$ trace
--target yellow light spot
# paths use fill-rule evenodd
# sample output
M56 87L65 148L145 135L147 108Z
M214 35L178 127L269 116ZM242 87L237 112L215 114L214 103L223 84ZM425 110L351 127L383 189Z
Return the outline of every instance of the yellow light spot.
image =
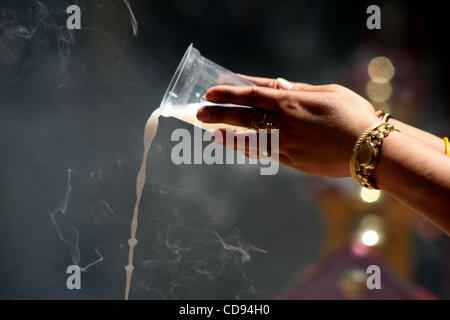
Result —
M361 241L364 245L369 246L374 246L378 244L379 240L379 236L377 232L373 230L367 230L363 232L361 236Z
M368 66L368 73L371 80L377 83L383 84L389 82L395 74L395 69L392 63L389 58L383 56L379 56L371 60Z
M383 84L372 81L370 81L367 85L366 89L368 97L373 101L377 103L381 103L386 101L391 97L392 93L392 87L390 83L390 82L385 83Z
M378 201L381 196L381 191L379 190L369 189L362 187L360 193L361 198L364 202L369 203L373 203L377 201Z

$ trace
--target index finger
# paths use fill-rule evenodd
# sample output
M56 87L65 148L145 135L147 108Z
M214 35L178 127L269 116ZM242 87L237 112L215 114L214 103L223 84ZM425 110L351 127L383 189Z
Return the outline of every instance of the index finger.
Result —
M302 90L309 89L313 90L315 86L307 83L295 82L290 82L282 78L272 79L274 78L255 77L242 74L237 75L253 83L258 86L278 89L291 90ZM286 82L287 83L293 87L287 88ZM281 83L285 81L285 84Z
M211 88L207 91L205 96L208 101L215 103L228 104L226 103L248 106L276 111L280 109L279 103L287 97L287 91L254 86L216 86Z
M258 86L272 88L278 89L278 83L276 79L259 77L250 76L242 74L236 74L239 76L253 83Z

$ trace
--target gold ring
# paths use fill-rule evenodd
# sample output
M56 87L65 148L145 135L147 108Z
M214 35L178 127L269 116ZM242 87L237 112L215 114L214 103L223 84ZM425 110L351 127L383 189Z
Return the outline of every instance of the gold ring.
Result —
M269 134L271 129L277 129L277 127L271 122L267 120L267 119L269 112L268 110L263 116L263 119L259 121L255 121L251 124L250 128L256 130L268 129Z

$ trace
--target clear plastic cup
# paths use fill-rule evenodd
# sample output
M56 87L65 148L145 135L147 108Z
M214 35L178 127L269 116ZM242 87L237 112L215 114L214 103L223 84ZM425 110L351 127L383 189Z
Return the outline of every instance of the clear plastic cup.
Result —
M238 105L224 104L215 104L207 101L204 97L207 90L212 87L218 85L234 85L253 86L254 84L202 56L198 50L191 44L184 55L165 93L160 106L161 115L165 117L174 117L206 130L213 131L219 128L236 129L243 129L243 128L225 124L216 123L212 124L200 122L196 116L197 112L202 106L211 105L217 105L225 107L235 107Z

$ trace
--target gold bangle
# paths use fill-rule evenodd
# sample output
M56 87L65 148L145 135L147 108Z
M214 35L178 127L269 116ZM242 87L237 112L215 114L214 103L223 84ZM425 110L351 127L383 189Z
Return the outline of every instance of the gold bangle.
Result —
M378 109L375 114L382 122L386 122L387 123L391 117L392 117L390 113L386 113L384 110L380 109Z
M365 130L357 141L353 149L353 153L350 162L350 170L352 178L360 185L369 189L378 189L375 182L373 180L372 173L377 166L380 155L380 151L382 143L389 134L394 131L401 132L391 124L384 122L379 122L373 125L372 125ZM366 159L361 159L361 150L366 147L369 153Z
M391 118L391 114L390 113L386 113L381 120L386 123L388 123L389 119Z
M446 137L443 138L443 139L445 143L445 155L450 157L450 146L449 139Z

